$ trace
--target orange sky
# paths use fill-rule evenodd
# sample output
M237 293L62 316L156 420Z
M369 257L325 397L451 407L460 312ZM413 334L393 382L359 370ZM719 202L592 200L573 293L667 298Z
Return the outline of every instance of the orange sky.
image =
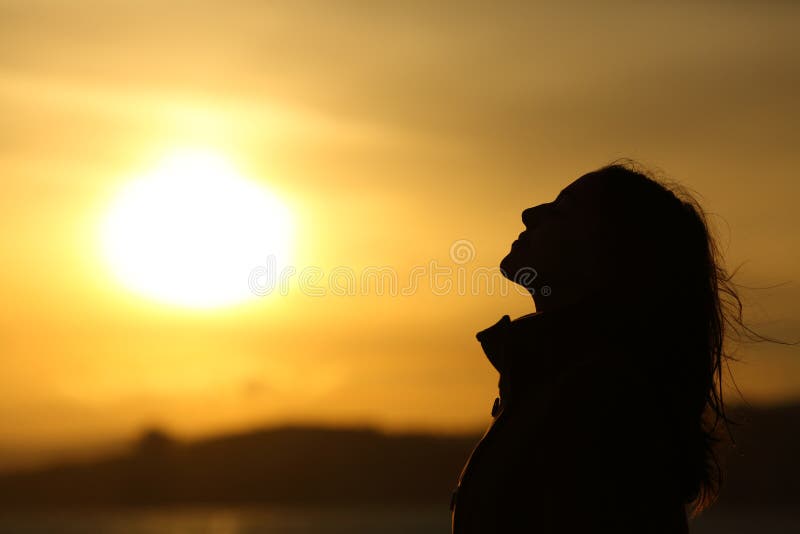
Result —
M0 340L4 372L0 374L0 450L37 450L130 436L145 424L161 424L187 436L279 420L366 421L390 427L474 428L485 423L497 382L473 335L505 313L517 315L533 310L530 300L512 291L509 295L435 294L426 286L410 295L307 296L295 291L220 310L195 311L160 305L121 287L102 260L96 234L116 189L176 147L199 146L224 154L247 176L280 195L297 217L293 262L301 267L392 267L403 282L414 268L435 261L454 268L449 249L456 240L470 240L477 256L461 268L494 267L521 229L520 210L553 198L571 179L621 156L636 158L697 191L720 230L730 266L745 262L738 281L749 286L783 286L743 292L752 324L769 334L797 339L800 259L797 244L800 153L798 147L800 68L799 8L790 3L683 6L535 6L522 2L496 7L406 1L391 7L351 2L291 2L263 5L252 2L134 2L3 0L0 4L0 180L0 250L5 261L0 276ZM800 356L795 348L747 345L734 372L750 402L778 402L800 395Z

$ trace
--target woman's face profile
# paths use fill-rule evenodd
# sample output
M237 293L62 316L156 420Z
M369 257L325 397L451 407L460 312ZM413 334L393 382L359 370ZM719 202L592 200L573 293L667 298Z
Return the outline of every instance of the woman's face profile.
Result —
M500 267L507 278L532 290L536 299L536 290L547 285L555 302L576 297L587 288L587 284L594 284L607 267L600 259L608 233L603 231L602 200L604 196L601 180L589 173L576 180L562 190L555 200L522 211L522 219L525 229L513 243L510 251L501 262ZM537 308L541 305L537 299Z

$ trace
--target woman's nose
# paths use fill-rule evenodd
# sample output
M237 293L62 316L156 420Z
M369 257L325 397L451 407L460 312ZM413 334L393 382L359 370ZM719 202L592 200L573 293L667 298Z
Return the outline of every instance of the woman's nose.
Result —
M536 206L525 209L522 213L522 221L526 228L534 226L538 217L539 209L542 206Z
M522 220L523 224L527 227L532 217L532 213L535 208L531 207L526 209L522 212Z
M539 223L542 217L547 214L547 212L551 210L553 203L546 203L526 209L522 212L522 223L528 228L535 226Z

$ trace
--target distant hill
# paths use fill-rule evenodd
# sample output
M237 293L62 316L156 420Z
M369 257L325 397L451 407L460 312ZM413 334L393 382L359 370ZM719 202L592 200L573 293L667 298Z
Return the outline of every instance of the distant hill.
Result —
M187 443L175 442L163 433L154 430L144 435L135 450L129 453L92 462L57 465L42 469L0 476L0 506L11 507L40 506L102 506L200 504L255 504L262 503L307 504L384 503L390 502L439 503L446 507L460 470L479 436L436 436L420 434L390 435L367 429L335 429L297 426L261 430Z
M175 441L159 430L147 432L130 452L88 462L63 464L0 476L0 507L170 505L331 504L447 504L458 475L479 435L443 436L420 434L385 434L371 429L288 426L223 436L186 443ZM743 423L732 428L738 444L726 453L727 474L720 505L737 507L756 505L793 505L800 502L800 404L781 408L736 410L734 415Z
M789 506L800 510L800 403L778 407L755 409L736 408L730 411L736 423L731 428L736 446L726 448L722 466L726 467L720 504L734 506Z

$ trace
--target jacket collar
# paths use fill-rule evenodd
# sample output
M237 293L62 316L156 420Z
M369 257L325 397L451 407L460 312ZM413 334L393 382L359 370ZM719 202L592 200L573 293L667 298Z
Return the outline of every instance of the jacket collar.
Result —
M565 309L543 311L523 316L513 320L506 314L497 323L477 333L476 337L493 367L500 373L500 391L504 404L513 396L518 396L588 357L601 345L609 341L615 330L610 316L596 305L581 304Z

